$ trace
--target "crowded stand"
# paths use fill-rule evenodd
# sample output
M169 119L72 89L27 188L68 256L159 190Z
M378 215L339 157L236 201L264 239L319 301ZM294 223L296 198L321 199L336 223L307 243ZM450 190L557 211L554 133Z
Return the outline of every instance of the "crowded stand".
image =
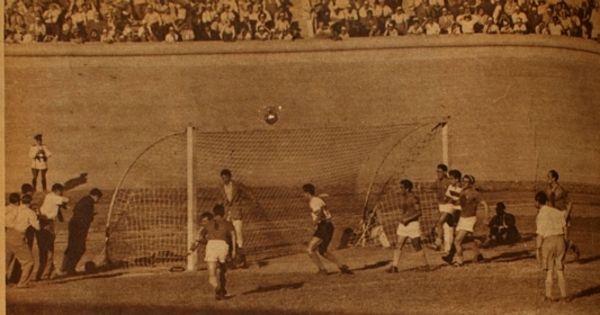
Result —
M121 42L156 42L262 40L293 40L303 38L347 39L355 37L455 34L534 34L579 37L597 40L600 32L600 0L375 0L17 0L5 0L5 28L4 37L6 43L63 42L83 43L88 42L112 43Z

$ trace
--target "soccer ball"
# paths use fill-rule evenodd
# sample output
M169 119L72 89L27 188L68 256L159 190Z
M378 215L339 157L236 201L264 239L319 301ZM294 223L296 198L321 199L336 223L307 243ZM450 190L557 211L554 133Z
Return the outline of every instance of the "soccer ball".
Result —
M271 125L275 124L278 120L278 114L276 109L272 108L267 108L264 115L264 119L267 124Z

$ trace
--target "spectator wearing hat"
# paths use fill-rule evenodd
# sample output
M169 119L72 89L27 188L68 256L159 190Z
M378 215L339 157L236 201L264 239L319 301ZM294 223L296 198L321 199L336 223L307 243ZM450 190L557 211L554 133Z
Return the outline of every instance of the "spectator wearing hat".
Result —
M498 202L496 206L496 214L490 221L488 225L490 229L490 233L489 238L491 245L512 245L520 240L520 235L516 226L516 221L515 216L505 211L506 207L503 202Z
M257 32L255 33L255 37L256 39L261 41L265 41L270 39L270 33L266 28L264 25L261 25L257 27ZM325 27L322 21L321 23L320 27ZM317 32L321 31L319 30L321 29L317 29Z
M395 22L391 19L389 19L386 23L384 33L383 31L382 36L397 36L399 35L397 30L395 27Z
M34 136L36 143L30 147L28 155L32 162L31 166L33 178L32 179L32 184L35 191L36 188L38 175L42 174L41 175L41 182L43 191L46 191L46 174L48 170L47 162L49 157L53 154L49 151L47 146L43 142L42 134L38 134Z
M342 26L340 29L339 37L343 40L348 39L351 37L346 26Z
M408 25L410 18L404 11L404 9L400 6L398 6L395 11L391 18L395 23L395 26L397 30L399 35L404 35L406 34L408 29Z
M454 17L446 8L442 8L442 14L439 18L439 20L440 30L441 34L449 34L451 29L452 25L455 22Z

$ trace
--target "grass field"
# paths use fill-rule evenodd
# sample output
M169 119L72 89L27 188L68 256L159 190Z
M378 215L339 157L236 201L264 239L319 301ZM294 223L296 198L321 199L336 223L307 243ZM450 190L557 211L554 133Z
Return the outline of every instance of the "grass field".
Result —
M543 304L544 276L533 256L535 227L534 222L535 210L529 201L531 192L488 192L483 195L490 204L503 199L508 205L510 212L516 215L519 228L526 241L513 247L501 246L483 251L488 263L474 265L469 263L471 252L467 250L465 256L467 263L462 269L446 265L440 258L441 254L427 250L427 259L433 271L425 273L414 270L419 264L413 257L411 248L407 246L400 265L401 273L390 275L384 272L392 254L391 250L373 246L334 251L354 270L354 275L342 275L335 273L335 266L327 265L332 273L325 277L315 275L316 269L305 254L299 254L252 262L249 269L228 271L228 290L231 297L225 301L215 301L212 290L206 281L206 271L202 268L195 272L174 273L158 269L118 269L106 272L34 283L34 287L26 290L9 287L6 292L7 314L205 314L479 314L595 314L600 303L600 218L598 196L582 195L574 196L577 201L573 229L574 240L581 245L582 256L579 263L572 263L573 256L568 254L566 272L568 293L575 298L570 304ZM98 206L99 214L94 222L88 242L88 252L81 262L93 259L101 252L108 200L103 200ZM61 223L59 228L56 263L60 264L65 245L67 223ZM70 192L74 198L79 198L84 192ZM337 231L346 227L340 222Z

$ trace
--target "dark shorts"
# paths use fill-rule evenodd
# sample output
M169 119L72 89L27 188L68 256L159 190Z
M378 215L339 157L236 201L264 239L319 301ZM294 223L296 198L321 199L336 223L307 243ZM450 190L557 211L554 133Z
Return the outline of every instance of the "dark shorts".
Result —
M459 220L461 212L461 210L454 210L453 214L446 217L446 223L451 227L456 227L457 224Z
M333 236L334 228L333 224L329 221L324 221L319 223L316 230L313 235L313 236L318 238L322 240L319 246L318 250L320 254L324 254L327 250Z

